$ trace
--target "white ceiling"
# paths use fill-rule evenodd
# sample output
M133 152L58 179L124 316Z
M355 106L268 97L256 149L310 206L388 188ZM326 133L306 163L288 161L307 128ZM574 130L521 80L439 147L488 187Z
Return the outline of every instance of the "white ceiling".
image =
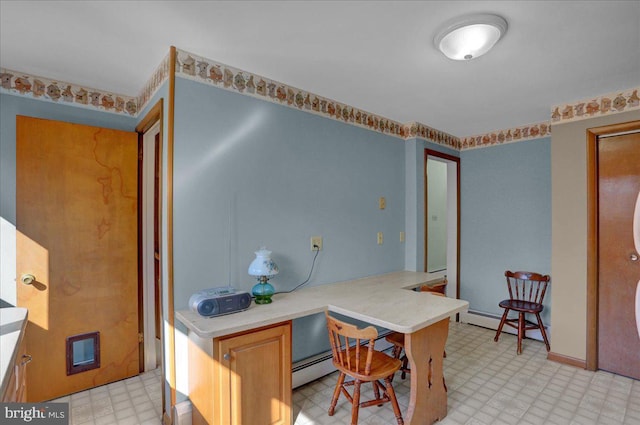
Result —
M247 1L227 2L197 1L0 1L0 67L126 95L137 95L171 46L402 122L416 121L460 137L549 120L552 105L576 101L640 86L640 1ZM486 56L467 62L450 61L434 48L432 40L439 26L450 18L475 12L500 14L510 25L504 38Z

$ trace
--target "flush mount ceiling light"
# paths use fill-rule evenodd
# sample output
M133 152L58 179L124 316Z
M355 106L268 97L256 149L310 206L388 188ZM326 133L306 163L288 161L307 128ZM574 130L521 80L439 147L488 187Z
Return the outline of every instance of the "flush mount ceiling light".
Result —
M478 57L488 52L503 35L507 29L507 22L500 16L488 14L482 14L462 17L454 20L448 21L436 35L434 39L435 46L447 57L454 60L470 60Z

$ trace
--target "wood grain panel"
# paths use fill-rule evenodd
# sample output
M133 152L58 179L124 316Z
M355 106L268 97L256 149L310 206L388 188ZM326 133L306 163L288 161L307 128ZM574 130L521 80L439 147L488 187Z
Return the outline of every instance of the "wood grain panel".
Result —
M600 139L598 145L598 284L598 368L640 380L640 341L637 337L637 331L635 321L635 293L637 283L640 279L640 261L633 261L629 258L636 253L633 238L633 217L636 200L640 191L640 133L636 133Z
M137 189L137 134L114 130L18 116L17 121L16 181L17 201L17 272L19 277L25 271L42 269L36 277L41 286L18 284L18 305L29 308L27 343L33 360L28 369L29 401L42 401L138 374ZM65 358L65 337L92 331L101 332L101 368L66 377ZM47 257L48 265L40 262Z
M222 418L222 422L234 425L250 424L261 425L289 425L291 416L291 382L290 325L287 324L230 338L221 339L219 347L222 368L227 368L221 374L222 387L230 389L221 393L222 406L230 406L230 416ZM224 359L225 354L229 356L229 360Z
M189 332L189 396L193 406L192 421L194 425L206 424L213 425L291 425L291 399L292 386L291 373L291 321L278 324L214 339L199 338L194 332Z
M443 419L447 414L447 396L443 374L443 356L448 335L449 322L448 318L412 333L405 335L405 351L409 361L411 382L410 405L404 419L406 425L416 425L431 424Z

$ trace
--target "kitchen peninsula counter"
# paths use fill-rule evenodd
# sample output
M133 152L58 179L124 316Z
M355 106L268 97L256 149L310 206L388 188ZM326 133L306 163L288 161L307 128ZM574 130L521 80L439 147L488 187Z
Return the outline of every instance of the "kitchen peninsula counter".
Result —
M328 310L392 330L403 333L410 333L446 318L453 314L468 311L468 301L436 296L426 292L411 291L421 285L439 282L442 278L429 273L419 272L401 271L330 284L321 285L300 289L294 292L277 294L273 296L273 303L262 305L251 304L250 308L242 312L211 318L203 317L195 312L188 310L177 311L176 316L189 330L204 338L215 338L310 315Z
M441 276L420 272L403 271L301 289L290 293L275 294L272 304L253 305L245 311L209 319L189 310L176 311L176 317L189 329L189 370L190 396L193 406L193 423L220 425L232 423L248 423L254 421L285 425L291 424L291 320L321 312L326 310L405 334L405 351L411 370L411 391L409 405L403 414L406 425L427 425L441 420L447 415L447 397L443 374L443 355L447 337L450 315L468 311L468 302L412 290L423 285L436 284L442 280Z

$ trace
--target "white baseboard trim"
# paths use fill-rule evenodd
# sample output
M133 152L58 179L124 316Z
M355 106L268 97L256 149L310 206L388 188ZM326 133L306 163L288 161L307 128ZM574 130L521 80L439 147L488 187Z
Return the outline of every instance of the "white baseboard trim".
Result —
M174 406L174 415L175 421L174 425L192 425L192 404L190 400L185 400L185 401L178 403Z
M460 322L474 325L490 329L497 330L500 322L500 317L485 313L473 311L469 311L468 313L460 313ZM540 341L544 341L543 340L540 330L530 330L526 332L526 337ZM517 335L517 329L504 325L502 332ZM550 326L545 326L547 335L550 341L551 330Z

